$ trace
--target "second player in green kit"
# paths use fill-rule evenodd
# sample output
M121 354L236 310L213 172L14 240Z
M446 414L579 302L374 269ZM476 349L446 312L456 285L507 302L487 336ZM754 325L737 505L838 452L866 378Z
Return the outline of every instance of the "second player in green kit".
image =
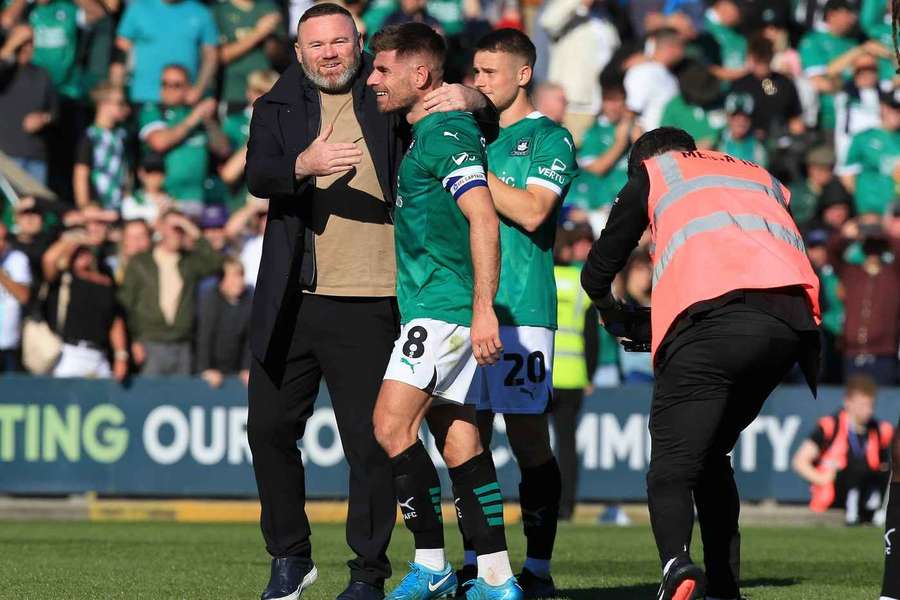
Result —
M476 87L491 99L500 112L501 131L497 139L488 146L489 185L496 210L501 218L501 273L495 305L500 325L500 336L503 347L502 359L496 366L479 368L469 392L471 401L477 404L483 445L489 447L494 413L503 413L509 441L522 473L519 494L527 545L526 559L518 580L528 598L554 597L555 591L550 572L550 561L555 539L561 489L560 472L550 446L547 413L551 402L554 331L557 326L557 300L552 255L560 203L572 179L575 163L573 140L569 132L535 110L526 92L535 60L535 48L527 36L517 30L503 29L488 34L477 43L474 65ZM474 562L467 542L467 564Z

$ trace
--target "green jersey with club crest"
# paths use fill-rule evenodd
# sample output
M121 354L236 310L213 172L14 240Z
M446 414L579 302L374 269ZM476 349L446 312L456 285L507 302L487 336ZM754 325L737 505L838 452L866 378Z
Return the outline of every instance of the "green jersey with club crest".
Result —
M553 251L560 201L542 225L533 232L529 232L501 215L501 272L495 306L499 322L504 325L557 328L557 297L554 274ZM501 129L498 137L487 149L488 163L493 174L508 185L521 189L531 185L543 187L563 197L575 172L575 157L573 139L568 131L540 113L535 111L516 123Z
M418 318L428 318L470 327L472 316L473 272L469 236L469 224L456 202L473 187L487 186L484 140L472 115L464 112L431 113L413 125L413 139L399 169L397 198L394 212L397 273L397 295L402 324Z

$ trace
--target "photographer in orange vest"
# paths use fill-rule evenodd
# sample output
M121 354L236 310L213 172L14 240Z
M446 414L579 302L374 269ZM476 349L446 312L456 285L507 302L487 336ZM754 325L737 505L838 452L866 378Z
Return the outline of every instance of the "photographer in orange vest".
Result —
M881 506L889 475L889 449L893 433L892 424L874 419L877 388L874 380L864 375L855 375L847 380L843 409L832 415L823 416L808 439L803 442L793 457L793 469L811 485L810 509L820 513L832 507L845 508L847 525L871 523L875 513Z
M803 242L789 211L790 192L773 176L757 164L718 152L697 150L693 137L677 128L659 128L643 134L632 147L628 168L629 179L613 205L606 227L593 247L582 274L582 284L597 307L606 328L624 341L625 350L646 347L652 352L655 382L649 427L652 447L647 486L651 522L663 570L658 600L725 599L739 599L739 500L729 456L742 430L756 418L766 398L798 361L814 392L818 362L819 282L807 258ZM610 286L649 224L653 272L649 328L646 314L629 309L611 295ZM703 540L705 571L691 561L690 550L695 504Z

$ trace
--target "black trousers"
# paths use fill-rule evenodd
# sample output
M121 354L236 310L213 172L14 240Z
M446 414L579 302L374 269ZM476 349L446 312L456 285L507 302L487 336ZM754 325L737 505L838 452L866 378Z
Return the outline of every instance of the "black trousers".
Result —
M737 597L739 576L739 498L728 453L732 450L742 430L756 418L765 400L800 357L805 348L803 336L778 319L744 304L731 304L704 314L678 336L657 367L656 381L650 419L651 461L647 479L649 505L654 536L663 562L688 551L690 546L695 502L704 546L704 560L709 581L708 594L717 597Z
M559 520L570 520L573 515L577 495L578 461L576 450L576 433L578 420L584 397L584 389L563 389L553 388L553 402L551 408L552 423L556 442L556 455L561 475L562 487L560 501Z
M295 556L311 558L310 527L305 511L305 473L297 441L302 437L323 376L331 397L345 456L350 467L349 512L346 524L347 543L357 556L348 562L352 581L361 581L380 586L391 572L386 552L395 520L396 506L389 460L374 438L372 416L375 402L399 326L398 313L394 299L341 298L304 295L280 380L275 382L255 358L250 366L248 435L262 509L261 526L268 552L274 557Z

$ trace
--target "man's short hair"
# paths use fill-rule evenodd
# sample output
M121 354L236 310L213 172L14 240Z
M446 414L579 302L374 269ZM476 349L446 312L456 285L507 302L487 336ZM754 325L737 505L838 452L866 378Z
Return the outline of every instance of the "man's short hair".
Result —
M482 37L476 44L475 51L500 52L516 55L524 60L529 67L534 67L536 60L536 48L528 36L518 30L510 28L503 28L491 32Z
M749 39L747 52L750 57L761 63L769 64L774 56L774 46L771 40L760 34L754 36Z
M342 15L353 21L353 15L345 8L337 4L329 2L325 2L314 5L304 12L299 21L298 26L313 18L327 16L338 15Z
M858 393L868 397L875 398L877 394L877 384L870 376L862 374L848 376L846 383L845 395L850 396Z
M164 66L161 73L169 70L173 70L180 71L184 75L188 82L191 82L191 75L187 67L181 64L177 63L171 63Z
M683 43L682 37L679 31L674 28L666 26L658 29L651 33L650 35L657 45L665 43Z
M373 36L370 45L371 51L376 54L380 52L397 51L397 57L404 57L421 54L431 57L435 61L437 68L442 68L446 57L446 45L443 39L434 29L422 23L411 22L385 27Z
M124 93L124 90L122 86L109 81L105 81L100 83L91 90L90 95L92 102L96 105L106 100L111 95L116 92L120 92Z
M661 127L647 132L640 136L633 145L628 160L628 174L632 177L638 175L642 166L643 162L655 156L674 150L693 151L697 149L694 138L684 130L673 127Z

